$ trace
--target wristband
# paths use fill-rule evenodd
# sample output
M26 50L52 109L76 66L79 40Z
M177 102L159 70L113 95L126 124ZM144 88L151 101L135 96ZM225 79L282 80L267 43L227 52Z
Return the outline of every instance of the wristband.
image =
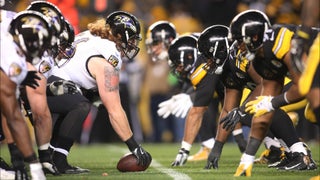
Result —
M273 98L271 101L271 103L274 109L281 107L285 105L291 104L290 103L286 97L287 92L286 92L282 94Z
M133 137L133 134L129 139L125 141L126 144L131 152L135 150L134 149L138 148L140 146L138 144Z
M28 163L37 162L38 161L37 157L35 153L33 153L33 154L29 156L24 158L24 161Z
M305 26L301 26L298 30L297 28L296 34L300 37L304 38L305 39L309 39L310 37L310 35L309 35L311 32L312 31L310 27Z

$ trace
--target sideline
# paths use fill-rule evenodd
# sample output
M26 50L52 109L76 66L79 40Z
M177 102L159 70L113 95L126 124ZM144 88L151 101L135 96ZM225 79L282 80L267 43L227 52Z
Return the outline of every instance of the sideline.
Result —
M186 174L178 172L171 168L167 168L165 167L154 159L152 159L152 164L151 162L150 166L163 173L166 174L171 177L175 180L190 180L193 179ZM109 146L109 147L114 149L114 151L118 152L120 151L125 154L125 153L129 153L128 149L125 149L118 146L110 145Z

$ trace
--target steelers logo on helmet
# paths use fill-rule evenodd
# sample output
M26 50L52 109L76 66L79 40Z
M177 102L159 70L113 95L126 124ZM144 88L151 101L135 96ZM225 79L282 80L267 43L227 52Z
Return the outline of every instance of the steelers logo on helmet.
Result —
M187 77L195 67L195 65L198 55L197 43L197 39L194 37L190 35L185 35L177 38L173 40L168 50L169 58L172 63L172 67L176 75L180 78L187 78Z
M229 28L223 25L212 25L204 30L200 35L198 41L198 48L201 53L208 58L207 62L210 66L210 70L217 74L221 74L223 70L223 66L229 57L230 53L229 43L230 45L229 39L228 41Z

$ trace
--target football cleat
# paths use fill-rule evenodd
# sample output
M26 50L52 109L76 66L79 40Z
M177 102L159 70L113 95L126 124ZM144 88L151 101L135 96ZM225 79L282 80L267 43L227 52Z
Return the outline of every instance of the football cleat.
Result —
M270 168L277 168L282 167L286 165L291 162L292 157L292 153L290 152L285 152L285 154L284 158L283 158L279 161L272 163L267 166Z
M252 163L244 164L246 163L240 163L240 164L237 169L235 175L234 173L234 177L245 176L250 177L251 175L251 173L253 165Z
M266 150L262 152L259 158L255 159L254 163L259 164L273 164L282 160L285 156L284 152L284 148L282 147L279 148L274 146L270 146L270 149L266 149Z
M75 166L68 165L68 167L67 167L63 170L62 171L63 174L78 174L87 173L91 171L89 169L85 169Z
M284 166L279 167L276 169L283 170L310 170L310 167L311 161L308 155L306 155L300 152L294 152L291 157L291 161Z
M198 161L207 160L208 157L210 153L211 149L204 146L201 146L201 148L197 153L193 155L188 157L188 161Z

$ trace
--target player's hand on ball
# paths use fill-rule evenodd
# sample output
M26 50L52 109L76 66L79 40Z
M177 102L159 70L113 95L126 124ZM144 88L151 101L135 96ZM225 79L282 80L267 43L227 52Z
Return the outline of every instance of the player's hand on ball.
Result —
M171 165L174 166L181 166L185 164L187 160L189 155L189 151L188 151L183 148L181 148L178 153L175 160Z
M135 147L134 151L131 152L137 157L138 161L138 165L144 166L148 166L151 163L152 159L151 155L140 146L136 148Z

